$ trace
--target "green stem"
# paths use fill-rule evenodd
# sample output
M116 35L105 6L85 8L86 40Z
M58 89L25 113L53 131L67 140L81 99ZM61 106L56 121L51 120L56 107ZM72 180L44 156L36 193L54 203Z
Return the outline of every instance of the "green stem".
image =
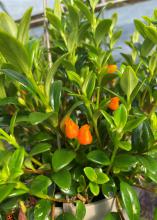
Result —
M116 145L115 145L111 158L111 163L109 167L108 166L107 174L109 174L112 168L114 160L116 156L118 150L118 146Z

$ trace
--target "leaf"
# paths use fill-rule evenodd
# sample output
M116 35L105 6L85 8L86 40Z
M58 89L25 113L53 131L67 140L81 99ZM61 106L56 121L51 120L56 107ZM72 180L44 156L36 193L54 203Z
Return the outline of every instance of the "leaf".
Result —
M85 167L84 170L85 174L90 181L95 182L97 181L97 175L95 171L92 167Z
M47 176L40 175L36 177L35 177L32 182L30 188L30 192L31 194L36 196L40 198L43 198L45 194L46 196L47 194L47 190L49 186L50 186L52 182L51 181Z
M47 200L41 199L42 200L38 201L35 207L34 212L34 219L42 220L45 219L43 220L48 220L49 218L48 219L51 209L51 202Z
M2 12L0 14L0 29L5 32L6 32L11 35L15 37L17 36L17 26L13 19L6 13Z
M113 164L114 165L114 169L116 169L117 171L117 169L124 172L130 171L132 168L136 166L138 162L136 157L132 155L128 154L121 154L117 156L116 157Z
M57 31L61 31L62 33L62 24L60 18L53 13L50 9L47 9L46 11L46 15L50 23Z
M121 104L118 109L114 112L114 121L118 130L118 131L122 131L127 121L127 117L128 113L127 115L127 110L123 104Z
M44 142L42 143L40 143L34 146L30 153L30 156L32 156L45 152L50 150L51 148L51 144Z
M154 211L153 215L154 213L153 217L153 220L156 220L157 218L157 208L155 208Z
M70 189L71 183L71 175L69 171L67 170L61 170L57 172L52 175L52 178L53 180L59 188L66 189Z
M22 44L26 44L29 38L29 27L31 18L32 8L29 8L24 14L19 24L18 29L17 38Z
M36 125L46 120L51 116L52 116L52 113L50 112L45 113L41 112L33 112L29 114L28 119L28 120L31 124Z
M50 89L52 82L54 76L58 68L67 55L68 54L65 54L63 55L56 60L54 64L53 62L53 64L47 75L45 84L45 88L47 96L49 97L50 93Z
M16 123L17 111L13 114L13 115L10 122L10 126L9 129L12 136L14 133L14 128Z
M110 28L112 23L112 20L110 19L104 19L102 20L98 23L98 24L96 28L95 35L95 39L97 43L97 45L99 45L103 39L104 39L106 34L108 34Z
M95 74L91 72L90 75L87 76L87 80L86 78L85 81L83 85L83 89L87 90L86 91L86 93L89 100L92 96L95 88L96 80L96 75Z
M136 192L128 183L121 181L120 185L120 189L123 203L129 218L130 219L139 220L140 218L140 206L138 198Z
M123 91L127 96L128 99L130 99L130 95L131 95L138 82L138 79L133 69L131 68L133 67L127 66L124 73L123 74L120 80L120 84Z
M136 28L141 35L145 38L146 38L145 28L146 26L144 23L139 20L135 19L134 22Z
M75 217L75 216L70 213L65 213L60 215L55 219L58 220L77 220Z
M16 105L14 106L18 105L18 102L16 97L5 97L7 98L0 99L0 106L3 106L11 104Z
M112 116L111 116L106 112L103 110L101 110L102 115L103 115L108 123L111 127L114 127L113 120Z
M87 154L87 159L95 163L106 166L110 164L110 161L108 157L104 151L99 150L95 150L90 152Z
M94 13L94 11L96 6L99 1L100 0L89 0L91 6Z
M145 28L145 32L148 39L149 39L155 44L157 44L157 32L156 28L152 26L153 27L149 26Z
M86 5L82 2L77 0L75 3L80 10L87 19L89 22L90 24L92 20L92 16L90 11Z
M16 67L18 71L24 73L28 75L31 69L30 63L29 61L29 57L25 49L21 43L19 42L14 38L8 34L1 31L0 32L0 50L5 59L11 64Z
M33 94L36 95L36 93L32 84L26 77L21 74L20 74L17 72L13 70L9 69L1 69L1 71L5 73L8 77L19 82L24 88Z
M119 218L119 213L115 213L113 212L108 214L107 214L104 219L105 220L121 220L120 216Z
M53 155L52 158L52 166L55 172L57 172L66 166L76 157L76 153L70 150L62 149L60 150L56 150Z
M151 52L155 45L154 44L150 39L146 38L143 43L141 47L141 55L144 57L148 56L150 52Z
M54 3L54 14L59 18L57 19L61 20L62 11L61 10L61 4L60 0L55 0Z
M8 183L10 184L0 185L0 202L1 202L8 197L8 196L12 191L15 185L15 183Z
M9 166L10 176L11 174L10 178L13 179L14 179L23 174L22 165L23 167L24 157L25 153L24 148L20 147L22 148L17 149L12 155L9 161L8 168Z
M51 105L54 110L54 111L59 112L60 104L61 100L62 86L62 81L60 80L56 80L58 81L54 81L51 87L50 96Z
M97 180L96 183L99 184L103 184L108 182L109 180L109 178L105 173L101 172L96 172L97 176Z
M82 82L79 75L73 71L67 71L67 73L69 80L74 82L78 84L80 87L81 89Z
M76 204L76 216L77 220L83 220L86 214L86 209L84 203L81 201L77 201Z
M71 25L73 29L77 29L79 24L79 16L77 8L71 5L68 5L69 18L70 18Z
M113 179L110 179L108 182L103 184L102 187L102 192L104 196L108 199L114 197L115 196L117 192L117 188L115 182L114 183Z
M130 151L132 147L131 145L132 144L126 141L121 141L118 143L118 147L124 150L129 151Z
M93 182L90 182L89 185L90 190L94 196L98 196L99 194L100 188L99 190L99 185Z
M139 116L136 118L135 118L128 120L124 128L124 131L131 131L136 128L145 120L146 120L146 116L144 114L143 116Z

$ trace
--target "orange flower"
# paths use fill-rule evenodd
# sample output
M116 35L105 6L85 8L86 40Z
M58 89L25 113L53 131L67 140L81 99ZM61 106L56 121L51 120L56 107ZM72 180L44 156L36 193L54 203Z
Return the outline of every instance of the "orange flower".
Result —
M90 131L90 126L87 124L86 124L82 126L79 131L78 135L77 139L78 137L78 142L83 145L86 145L91 144L93 139Z
M64 122L65 126L65 133L66 137L70 139L77 138L79 130L79 126L69 117L68 116L65 120L65 124Z
M111 64L113 65L108 65L107 68L107 73L111 74L109 73L115 73L117 70L117 65Z
M114 111L118 109L119 105L119 101L120 101L119 97L115 97L111 98L111 99L108 105L109 108Z

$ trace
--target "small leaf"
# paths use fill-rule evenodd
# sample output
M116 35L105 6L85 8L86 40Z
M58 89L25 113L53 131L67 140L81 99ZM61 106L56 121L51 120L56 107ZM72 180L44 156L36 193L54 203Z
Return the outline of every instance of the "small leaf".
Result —
M149 39L155 44L157 44L157 32L156 28L152 26L153 27L149 26L145 28L145 31L146 35L148 38Z
M84 202L78 201L76 203L76 218L79 220L83 220L86 214L86 209L84 204L82 203Z
M50 186L52 182L51 181L47 176L40 175L36 177L35 177L32 182L31 185L30 190L31 194L36 196L40 198L43 198L44 195L47 195L47 190L49 186Z
M108 182L103 184L102 187L102 192L104 196L108 199L114 197L115 196L117 192L117 188L115 182L114 183L113 179L110 179Z
M90 181L95 182L97 181L97 175L94 169L90 167L86 167L85 166L84 171L87 177Z
M31 157L32 156L45 152L50 150L51 148L51 144L44 142L42 143L40 143L34 146L30 153Z
M55 219L58 220L77 220L75 216L70 213L65 213L60 215Z
M120 218L118 213L110 213L106 215L104 219L105 220L121 220L121 218Z
M70 189L71 183L71 175L69 171L67 170L61 170L57 172L52 175L52 178L53 180L58 186L59 187L63 189Z
M124 131L131 131L140 125L146 118L146 116L142 115L144 116L139 116L136 118L135 118L128 120L124 128Z
M61 19L62 12L61 5L61 1L59 0L55 0L54 3L54 13L59 19L60 21Z
M99 150L96 150L89 152L87 155L88 160L92 161L92 162L106 166L110 164L110 161L108 157L104 151Z
M102 115L103 115L108 123L111 127L114 127L113 119L112 116L111 116L106 112L103 110L101 110Z
M99 190L99 185L93 182L90 182L89 185L90 190L94 196L98 196L99 194L100 188Z
M77 6L83 14L88 20L91 24L92 18L92 16L90 11L86 5L81 1L78 0L75 2Z
M99 184L103 184L108 182L109 181L109 177L104 173L100 172L96 172L97 176L97 180L96 183Z
M18 27L18 32L17 37L19 41L23 44L26 44L29 38L29 27L31 18L32 8L29 8L24 14L22 18Z
M114 112L114 121L118 130L121 131L122 131L127 121L127 111L124 105L122 104L121 104L118 109Z
M141 55L144 57L148 56L150 52L151 52L155 45L150 39L146 38L143 43L141 47Z
M120 185L120 189L123 203L127 213L129 217L129 219L139 220L140 218L140 206L138 198L136 192L129 184L125 182L121 182Z
M76 153L70 150L60 149L62 150L56 150L53 155L52 158L52 166L55 172L57 172L66 166L76 157Z
M79 75L73 71L67 71L67 73L69 80L74 82L77 83L81 88L82 82Z
M103 39L104 39L106 34L108 33L112 23L112 20L110 19L103 19L105 20L101 20L98 24L96 28L95 34L95 38L98 45L100 44Z
M134 22L136 28L141 35L145 38L146 38L145 28L146 26L144 23L139 20L135 19Z
M126 141L121 141L118 143L118 147L124 150L129 151L130 151L132 147L131 145L132 144Z
M10 184L0 185L0 202L2 202L5 198L9 197L8 196L12 191L15 185L14 183L8 183Z
M55 80L51 87L50 95L51 105L54 110L54 111L59 112L60 104L61 100L62 86L62 82L61 80L57 80L56 82Z
M130 99L130 95L131 95L138 82L138 79L133 69L131 69L133 68L129 66L127 67L126 67L125 71L122 76L120 80L120 84L123 91L127 96L128 100Z
M32 112L28 117L28 121L34 125L36 125L48 119L52 114L51 112L47 113L37 112Z
M120 170L124 172L130 171L132 168L136 166L138 162L136 157L132 155L126 154L121 154L117 156L116 157L114 163L114 168Z
M34 212L34 219L43 220L48 220L49 215L51 210L51 202L47 200L41 199L42 200L38 201L35 207Z

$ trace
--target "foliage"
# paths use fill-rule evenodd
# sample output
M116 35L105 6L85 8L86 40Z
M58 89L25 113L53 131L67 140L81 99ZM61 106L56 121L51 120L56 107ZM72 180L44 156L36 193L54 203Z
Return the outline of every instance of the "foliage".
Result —
M144 17L145 21L135 20L136 31L126 43L132 49L131 54L122 54L124 60L117 66L113 55L116 43L122 32L116 28L117 15L113 14L110 19L102 18L94 12L98 1L91 0L83 4L81 0L71 1L63 0L64 8L61 7L60 2L56 0L54 10L48 8L46 12L49 23L49 32L51 47L50 52L45 49L41 40L29 37L29 25L32 8L26 11L20 23L16 24L9 15L4 13L0 14L0 70L0 203L0 218L4 218L9 213L13 213L14 217L21 216L30 219L51 219L55 205L70 202L76 205L76 215L68 213L62 214L56 219L83 219L86 213L84 204L94 199L115 197L119 207L125 208L130 220L139 219L140 213L139 201L133 186L145 188L151 182L157 183L157 117L156 113L157 103L156 78L157 70L157 57L156 53L157 35L157 9L152 18ZM119 219L119 215L115 213L109 213L104 219ZM52 62L50 66L47 58L49 52L52 56Z

